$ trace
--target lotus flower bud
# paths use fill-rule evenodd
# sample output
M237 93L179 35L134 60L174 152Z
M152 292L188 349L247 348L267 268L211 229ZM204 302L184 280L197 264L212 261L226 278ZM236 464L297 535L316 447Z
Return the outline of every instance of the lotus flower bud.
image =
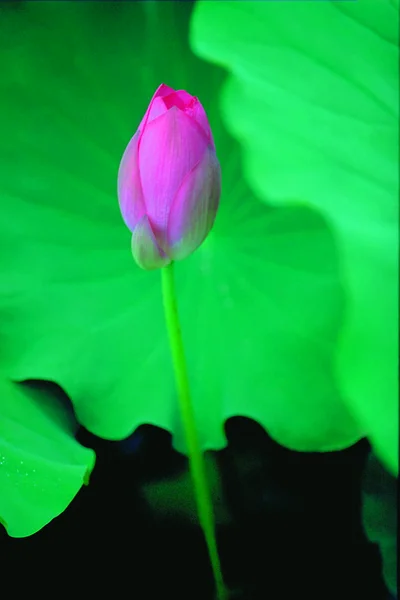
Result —
M220 168L208 119L199 100L182 90L176 91L163 84L156 91L138 128L123 154L118 175L118 196L122 216L127 226L132 232L132 252L135 260L140 267L147 270L163 267L172 261L184 259L199 247L206 237L213 225L218 207L221 188L221 177Z

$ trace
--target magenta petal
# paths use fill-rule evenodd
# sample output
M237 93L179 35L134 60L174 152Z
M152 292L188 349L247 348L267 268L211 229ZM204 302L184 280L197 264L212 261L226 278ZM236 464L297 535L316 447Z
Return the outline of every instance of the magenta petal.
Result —
M166 251L173 260L181 260L189 255L200 246L212 228L218 208L221 190L221 177L220 166L215 154L212 150L207 150L202 159L184 179L172 204L168 222Z
M152 270L164 267L171 262L170 258L165 255L158 245L147 216L144 216L137 225L133 233L131 246L133 257L140 268L147 270Z
M186 107L193 103L197 99L184 90L179 90L167 95L163 99L167 108L169 109L175 106L181 110L185 112Z
M162 246L168 219L171 204L184 178L202 158L207 150L208 142L200 127L189 117L178 109L174 107L167 112L146 126L140 141L139 158L140 175L146 211L158 240Z
M118 174L118 198L122 216L128 228L132 231L135 229L136 225L145 213L145 208L140 178L138 158L138 140L139 136L137 132L129 143L122 157Z

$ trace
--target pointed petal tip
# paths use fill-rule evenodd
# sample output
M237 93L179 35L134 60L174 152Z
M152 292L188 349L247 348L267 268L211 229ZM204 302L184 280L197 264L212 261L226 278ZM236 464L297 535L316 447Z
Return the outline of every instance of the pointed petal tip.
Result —
M161 98L176 92L175 91L175 90L167 85L163 83L159 85L159 86L156 90L151 100L152 101L153 101L157 98Z

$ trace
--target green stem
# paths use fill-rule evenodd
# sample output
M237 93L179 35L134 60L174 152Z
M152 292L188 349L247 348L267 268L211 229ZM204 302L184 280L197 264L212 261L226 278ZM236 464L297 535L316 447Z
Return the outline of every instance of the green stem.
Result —
M175 376L182 419L188 450L190 471L192 476L200 524L203 530L215 581L218 600L227 600L228 596L223 579L216 541L212 502L207 480L204 458L200 446L196 429L195 418L190 396L189 384L184 350L179 321L174 283L173 268L173 263L171 263L162 269L162 285L163 301Z

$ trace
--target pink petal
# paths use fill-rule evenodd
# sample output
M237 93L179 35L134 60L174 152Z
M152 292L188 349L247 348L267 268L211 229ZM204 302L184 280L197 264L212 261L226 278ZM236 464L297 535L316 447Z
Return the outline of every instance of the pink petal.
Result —
M168 109L173 107L174 105L196 121L203 131L210 143L210 144L214 150L215 146L211 130L207 116L203 107L197 97L191 95L182 89L164 97L163 102Z
M139 135L137 132L130 141L122 157L118 174L118 198L121 212L124 222L131 231L135 230L136 225L145 213L145 208L140 178L138 156L138 143Z
M154 232L161 245L163 245L171 204L184 178L202 158L207 148L208 142L202 131L192 119L178 109L174 107L147 125L141 138L139 150L139 165L143 196L147 214Z
M168 110L165 104L164 99L165 98L157 97L152 102L150 109L148 113L147 121L144 127L148 126L150 122L151 122L155 119L160 116Z
M178 191L172 205L169 217L167 231L167 242L166 251L173 260L181 260L189 255L200 246L212 228L218 208L221 190L221 178L220 165L213 150L207 150L202 159L185 178Z
M157 104L155 109L155 113L159 112L161 107L163 104L161 99L165 96L175 92L174 90L165 84L161 84L157 89L154 94L151 100L144 116L138 128L141 133L147 122L154 118L153 105L157 99ZM159 104L161 100L161 105Z
M133 257L140 268L147 270L154 270L165 266L171 262L170 258L166 256L158 245L147 216L145 215L137 225L133 233L131 245Z
M192 117L199 125L203 130L209 141L212 149L215 149L215 145L210 126L206 113L201 103L195 98L196 102L186 110L186 114Z

